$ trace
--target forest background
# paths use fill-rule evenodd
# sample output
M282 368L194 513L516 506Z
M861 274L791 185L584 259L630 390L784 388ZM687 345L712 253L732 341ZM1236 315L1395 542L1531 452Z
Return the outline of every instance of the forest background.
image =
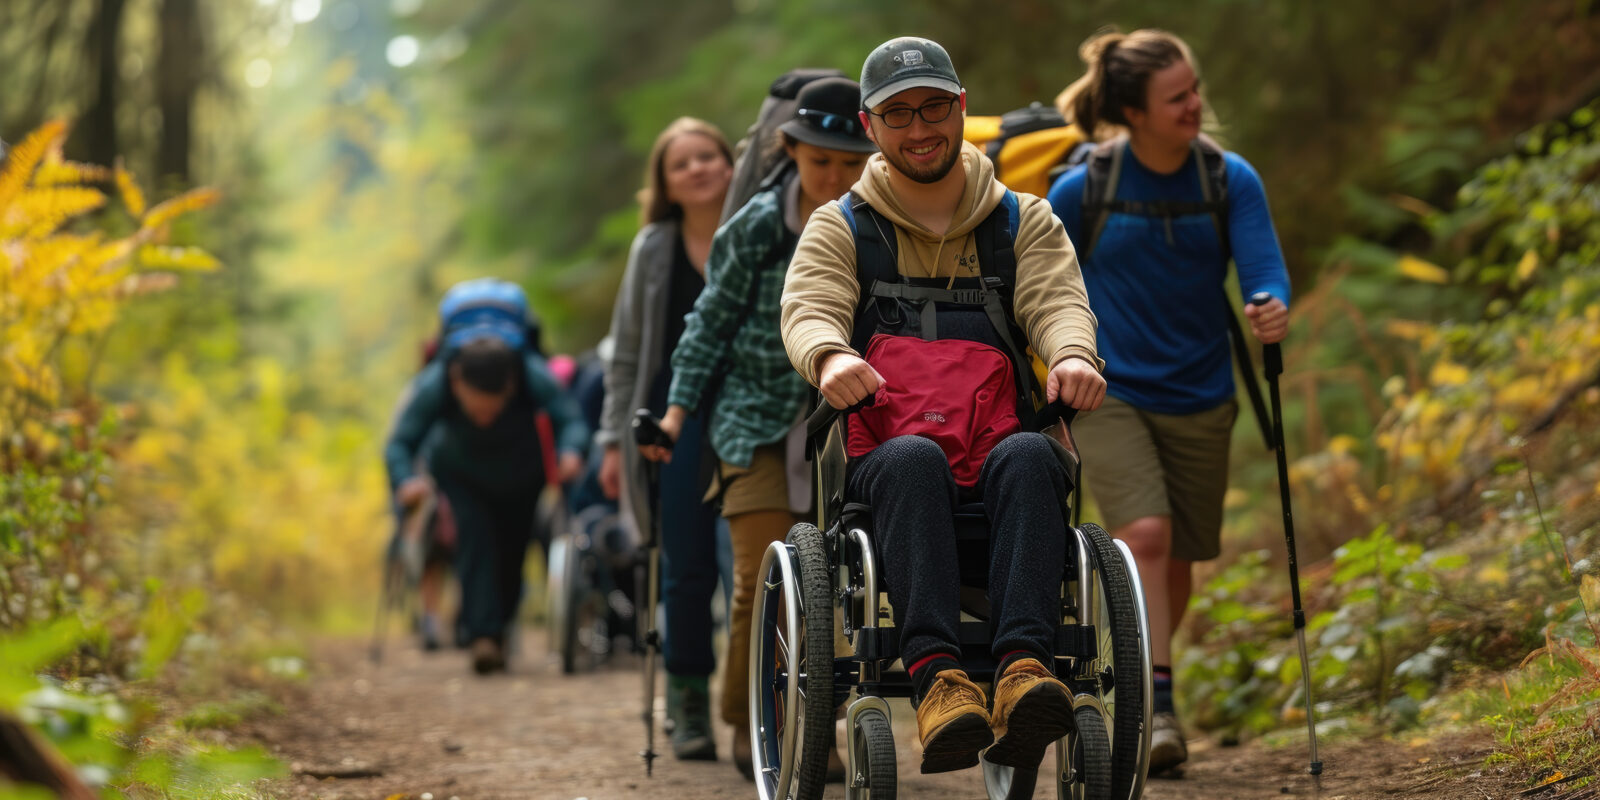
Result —
M656 132L678 114L706 117L736 139L775 76L794 66L833 66L853 75L871 45L905 32L940 40L959 64L974 114L1048 101L1081 71L1076 45L1102 26L1169 28L1194 46L1222 138L1263 174L1297 294L1283 383L1318 699L1326 733L1428 735L1462 726L1492 731L1502 759L1536 782L1591 771L1597 760L1596 541L1600 523L1600 127L1600 10L1587 0L1183 1L769 0L549 3L483 0L6 0L0 8L0 137L12 146L0 186L0 706L30 722L91 776L135 795L141 786L222 787L277 768L262 754L231 750L209 732L272 706L269 684L305 674L304 632L352 630L370 620L388 519L378 449L387 417L433 326L436 299L454 280L492 273L527 286L555 351L582 352L603 336L636 216L643 157ZM1230 740L1295 730L1299 667L1290 645L1275 471L1250 421L1238 425L1225 559L1208 569L1177 682L1196 722Z

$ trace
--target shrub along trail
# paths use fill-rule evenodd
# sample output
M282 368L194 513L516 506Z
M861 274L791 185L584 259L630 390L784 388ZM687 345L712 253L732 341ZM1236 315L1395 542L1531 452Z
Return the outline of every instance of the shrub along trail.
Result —
M627 657L597 673L565 677L548 657L539 632L530 631L509 675L481 678L471 675L461 652L420 653L411 642L393 638L383 665L368 662L364 640L332 640L316 647L313 679L284 702L285 714L251 723L245 732L261 740L292 769L293 777L275 783L268 794L288 798L418 798L476 800L491 798L641 798L751 798L755 793L726 760L728 731L720 732L721 762L679 763L667 755L656 761L654 777L646 779L640 753L644 735L638 717L641 693L637 658ZM1515 796L1521 788L1496 769L1482 766L1490 741L1483 737L1411 741L1323 741L1326 768L1321 797L1496 798ZM1152 780L1149 799L1313 797L1302 740L1278 750L1260 746L1222 747L1200 740L1183 780ZM937 800L982 797L981 774L974 770L936 776L919 775L914 719L909 707L898 701L893 707L898 729L901 796ZM666 736L657 734L657 752L671 752ZM831 786L827 798L843 798L843 787Z

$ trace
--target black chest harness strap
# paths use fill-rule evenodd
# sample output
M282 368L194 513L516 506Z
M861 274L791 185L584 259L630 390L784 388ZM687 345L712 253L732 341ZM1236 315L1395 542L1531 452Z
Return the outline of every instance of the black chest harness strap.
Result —
M944 278L909 278L899 273L894 225L862 199L850 192L837 201L856 237L857 277L862 289L852 344L861 353L874 332L892 332L932 340L940 338L939 312L982 311L999 344L1012 360L1023 396L1037 405L1043 403L1043 393L1026 352L1026 334L1015 324L1014 293L1017 267L1014 243L1020 220L1020 208L1015 194L1008 190L1000 203L974 231L979 273L976 277Z

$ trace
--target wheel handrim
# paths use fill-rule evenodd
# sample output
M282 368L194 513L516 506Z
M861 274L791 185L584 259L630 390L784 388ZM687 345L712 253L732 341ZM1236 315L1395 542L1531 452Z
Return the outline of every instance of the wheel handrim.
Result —
M1138 753L1138 766L1129 798L1140 798L1147 779L1152 730L1153 698L1153 670L1148 615L1141 579L1137 564L1126 542L1114 538L1113 542L1120 554L1132 589L1139 629L1142 670L1140 688L1143 700L1141 743Z
M789 797L795 775L796 753L804 704L801 675L803 652L796 652L804 643L801 607L792 546L774 541L763 556L754 612L750 659L751 726L754 750L756 783L761 800L776 800Z

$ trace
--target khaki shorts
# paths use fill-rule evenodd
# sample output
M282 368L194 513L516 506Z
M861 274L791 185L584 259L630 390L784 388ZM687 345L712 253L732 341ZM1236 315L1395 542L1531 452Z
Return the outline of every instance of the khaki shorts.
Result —
M719 481L724 490L722 502L722 515L728 517L755 511L786 511L790 509L785 461L785 442L780 442L756 447L750 467L740 467L723 462L719 467Z
M1079 418L1072 428L1083 459L1083 473L1108 528L1114 530L1149 515L1172 517L1172 558L1201 562L1219 556L1224 494L1227 490L1229 447L1239 406L1233 398L1216 408L1194 414L1174 415L1143 411L1108 395L1100 409Z

